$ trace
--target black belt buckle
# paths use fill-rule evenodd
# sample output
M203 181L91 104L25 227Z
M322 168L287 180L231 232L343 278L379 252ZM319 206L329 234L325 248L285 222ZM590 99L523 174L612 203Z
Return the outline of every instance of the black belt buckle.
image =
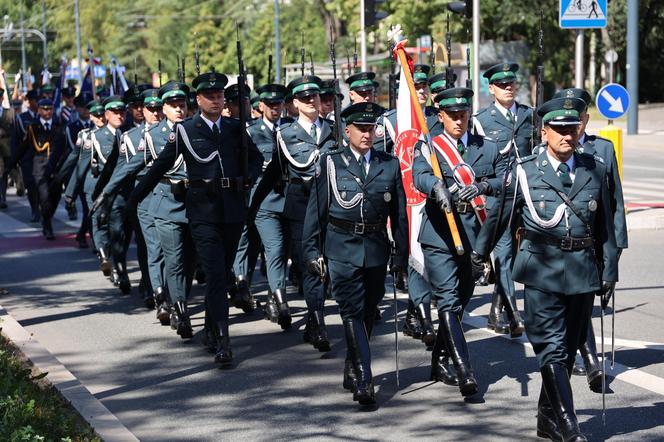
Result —
M365 224L363 223L358 223L354 224L354 233L356 234L363 235L365 231Z
M228 177L224 177L220 179L221 184L221 188L230 188L230 180Z
M564 236L561 240L560 245L560 249L564 251L572 251L573 249L573 239L569 236Z

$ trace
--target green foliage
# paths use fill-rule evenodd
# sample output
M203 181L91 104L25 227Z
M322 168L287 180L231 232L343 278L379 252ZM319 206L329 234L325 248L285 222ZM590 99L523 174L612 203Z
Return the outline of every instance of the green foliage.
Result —
M59 394L51 387L42 387L34 382L46 377L46 372L35 376L31 376L31 370L17 359L12 348L8 346L6 341L0 337L0 440L13 442L24 441L99 441L90 428Z

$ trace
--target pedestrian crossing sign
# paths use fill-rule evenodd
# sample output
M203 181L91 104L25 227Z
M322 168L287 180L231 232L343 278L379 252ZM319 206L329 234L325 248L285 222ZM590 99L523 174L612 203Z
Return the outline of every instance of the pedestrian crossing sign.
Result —
M607 0L560 0L559 23L561 28L566 29L575 29L604 28L607 24Z

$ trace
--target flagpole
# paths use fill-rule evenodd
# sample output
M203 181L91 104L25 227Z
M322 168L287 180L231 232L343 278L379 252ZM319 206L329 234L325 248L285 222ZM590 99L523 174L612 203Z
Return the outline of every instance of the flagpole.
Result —
M412 102L415 104L413 107L422 132L430 149L430 155L431 165L435 176L442 180L442 174L436 153L432 146L431 140L427 125L420 105L417 96L412 75L404 48L405 40L396 43L394 50L400 62L409 90ZM450 230L456 251L458 255L463 255L465 251L462 243L457 225L452 208L448 207L444 211Z
M83 82L82 64L81 47L80 21L79 6L79 0L75 0L75 25L76 35L77 55L77 59L79 75L78 74L80 88L82 88Z

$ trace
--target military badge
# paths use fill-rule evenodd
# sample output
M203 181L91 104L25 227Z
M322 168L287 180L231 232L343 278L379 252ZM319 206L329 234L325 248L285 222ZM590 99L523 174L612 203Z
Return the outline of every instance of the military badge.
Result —
M144 151L145 149L145 140L143 139L141 139L138 146L137 150L140 151Z
M385 202L389 203L392 199L392 196L390 192L385 192L383 196Z
M174 132L171 132L168 137L168 138L167 142L170 143L174 142L176 137Z
M379 124L380 125L376 125L375 134L377 137L381 138L384 136L385 132L384 126Z
M563 106L564 109L573 109L573 107L572 100L568 98L568 99L565 100Z
M510 65L508 63L504 63L506 64L503 64L503 71L508 72L506 71L510 71Z
M86 140L84 144L84 148L89 150L90 149L91 149L92 144L91 140Z
M162 132L165 132L167 129L167 127L165 126L163 127L162 128Z
M347 195L346 191L343 191L341 192L341 196L344 200L347 196Z
M120 143L120 149L119 147L120 153L125 154L127 150L126 148L126 144L124 143Z
M597 201L593 199L589 201L588 206L589 210L592 212L596 211L598 206Z

